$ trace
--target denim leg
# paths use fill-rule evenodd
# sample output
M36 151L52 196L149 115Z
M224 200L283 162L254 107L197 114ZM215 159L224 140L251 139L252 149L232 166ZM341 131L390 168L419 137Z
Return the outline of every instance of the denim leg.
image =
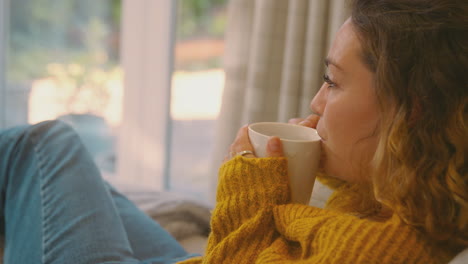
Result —
M107 183L106 184L117 207L135 257L142 260L149 259L154 262L159 261L165 264L164 260L174 259L184 257L190 257L187 253L173 237L157 223L151 218L136 207L134 203L130 201L113 187Z
M27 126L10 129L0 133L0 211L3 215L5 238L4 263L45 263L49 264L62 263L140 263L133 255L124 227L110 195L101 178L98 170L76 134L67 125L53 120L33 126Z

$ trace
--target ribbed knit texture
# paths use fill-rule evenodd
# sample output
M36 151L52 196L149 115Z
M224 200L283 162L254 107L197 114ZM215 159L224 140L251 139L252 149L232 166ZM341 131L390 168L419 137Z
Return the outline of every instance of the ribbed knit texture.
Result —
M341 264L372 263L384 264L389 263L419 263L424 264L447 263L456 253L444 252L434 246L417 231L406 225L395 215L384 221L375 221L358 217L353 213L362 209L360 203L355 201L356 193L354 188L345 187L346 184L335 184L336 190L325 209L297 204L290 204L290 194L287 173L287 160L283 158L260 158L253 159L237 157L223 165L220 169L217 203L211 222L212 231L209 237L205 256L188 260L180 263L186 264L211 263L215 264L228 263L238 264L245 263L337 263ZM344 210L343 201L349 198L349 214ZM337 210L333 210L333 201L340 206Z

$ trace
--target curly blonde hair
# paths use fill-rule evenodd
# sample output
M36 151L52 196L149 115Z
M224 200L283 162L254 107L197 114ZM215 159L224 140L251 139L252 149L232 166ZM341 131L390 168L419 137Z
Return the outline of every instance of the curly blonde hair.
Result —
M361 55L364 62L375 75L376 93L379 101L382 118L379 126L380 142L373 160L375 171L372 176L372 182L376 199L393 210L408 224L414 226L435 241L452 247L463 248L468 246L468 167L466 156L468 152L467 106L468 102L468 0L354 0L351 5L352 13L351 18L362 45Z

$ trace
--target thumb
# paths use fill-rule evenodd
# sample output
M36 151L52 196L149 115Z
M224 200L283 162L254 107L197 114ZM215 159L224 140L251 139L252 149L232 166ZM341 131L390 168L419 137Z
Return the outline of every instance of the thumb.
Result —
M267 147L266 151L267 157L282 157L284 156L282 143L278 137L270 137L267 143Z
M298 124L300 125L313 128L316 129L318 121L319 121L320 117L319 115L313 114L311 115L310 115L301 122Z

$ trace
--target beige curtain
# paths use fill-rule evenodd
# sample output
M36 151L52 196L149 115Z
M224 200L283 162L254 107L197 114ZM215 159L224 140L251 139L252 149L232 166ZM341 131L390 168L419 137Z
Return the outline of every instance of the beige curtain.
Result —
M217 127L213 174L216 175L216 171L223 159L239 128L244 124L262 121L274 121L285 122L292 117L304 117L310 114L309 103L321 85L324 66L323 62L334 34L347 17L345 9L345 0L231 0L229 6L228 28L226 34L225 68L226 78L221 110ZM214 179L212 189L215 189L216 181Z

